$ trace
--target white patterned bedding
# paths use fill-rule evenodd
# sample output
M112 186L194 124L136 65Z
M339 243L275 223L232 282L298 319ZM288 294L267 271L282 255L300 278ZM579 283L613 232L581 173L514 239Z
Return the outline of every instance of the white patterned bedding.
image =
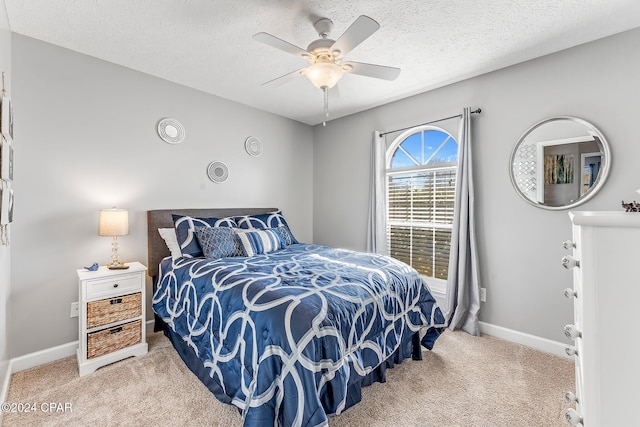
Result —
M281 250L251 257L164 259L152 303L154 310L166 324L175 344L192 354L192 363L200 364L201 377L215 385L209 387L219 399L237 406L242 412L245 426L281 425L286 426L315 426L327 424L327 415L339 413L360 400L360 387L376 380L384 380L384 369L409 357L420 358L419 331L423 331L422 345L430 349L443 329L445 321L426 284L416 271L403 263L388 257L308 244L293 244Z

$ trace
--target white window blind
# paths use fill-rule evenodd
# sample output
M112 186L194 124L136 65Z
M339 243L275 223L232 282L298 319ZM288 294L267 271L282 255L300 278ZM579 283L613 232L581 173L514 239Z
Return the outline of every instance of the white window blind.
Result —
M454 151L456 159L450 157L444 161L436 156L425 159L425 164L419 161L415 162L413 166L400 164L398 157L406 155L408 150L401 144L397 144L388 162L393 167L387 170L387 201L388 205L387 226L389 252L391 256L413 266L421 275L443 280L447 280L451 237L454 212L457 161L457 152ZM421 133L432 132L440 134L445 139L440 148L444 147L447 143L457 144L451 136L439 130L426 130ZM425 144L414 144L414 151L419 149L425 152ZM416 132L403 140L412 142ZM394 160L399 167L393 168ZM422 136L421 141L428 139Z

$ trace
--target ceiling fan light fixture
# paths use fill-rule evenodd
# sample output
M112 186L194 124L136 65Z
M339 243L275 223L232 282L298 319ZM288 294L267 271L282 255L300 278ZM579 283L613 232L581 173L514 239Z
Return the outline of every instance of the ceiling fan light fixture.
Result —
M310 66L306 69L304 74L311 82L315 86L320 89L334 87L343 75L344 71L342 67L334 63L326 62L319 62Z
M333 22L327 18L321 18L314 22L314 27L318 33L320 38L311 42L305 50L295 45L264 32L258 33L253 36L255 40L307 60L311 65L307 67L281 76L266 83L286 81L290 78L301 74L305 75L312 84L323 92L324 102L324 126L329 116L328 104L329 100L329 89L334 87L345 72L387 80L394 80L400 72L399 68L356 62L341 63L344 56L369 37L380 28L380 24L368 16L360 15L337 40L330 39L329 34L333 27Z

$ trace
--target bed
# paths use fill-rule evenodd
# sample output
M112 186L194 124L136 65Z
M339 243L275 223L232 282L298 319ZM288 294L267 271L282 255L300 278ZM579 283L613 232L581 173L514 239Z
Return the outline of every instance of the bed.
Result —
M220 401L235 405L242 414L244 426L325 426L330 415L337 415L361 400L361 388L375 382L385 382L385 370L409 358L421 360L421 345L430 350L444 329L445 320L426 284L416 271L405 264L384 256L297 242L280 211L274 208L246 209L181 209L148 211L149 272L154 284L152 304L156 319L156 331L162 329L188 367ZM184 256L172 256L158 229L175 229ZM225 250L219 235L233 235L234 251ZM189 239L184 238L184 221L189 225ZM208 233L218 236L213 246ZM200 243L199 251L192 251L196 241Z

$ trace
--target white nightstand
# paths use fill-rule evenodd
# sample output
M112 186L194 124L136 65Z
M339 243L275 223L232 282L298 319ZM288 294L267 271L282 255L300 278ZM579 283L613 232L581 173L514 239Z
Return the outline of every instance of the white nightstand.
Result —
M80 376L88 374L105 365L133 356L139 356L147 353L145 314L145 277L146 267L138 262L126 263L130 268L122 270L110 270L102 265L97 271L77 270L79 281L79 346L77 356Z

